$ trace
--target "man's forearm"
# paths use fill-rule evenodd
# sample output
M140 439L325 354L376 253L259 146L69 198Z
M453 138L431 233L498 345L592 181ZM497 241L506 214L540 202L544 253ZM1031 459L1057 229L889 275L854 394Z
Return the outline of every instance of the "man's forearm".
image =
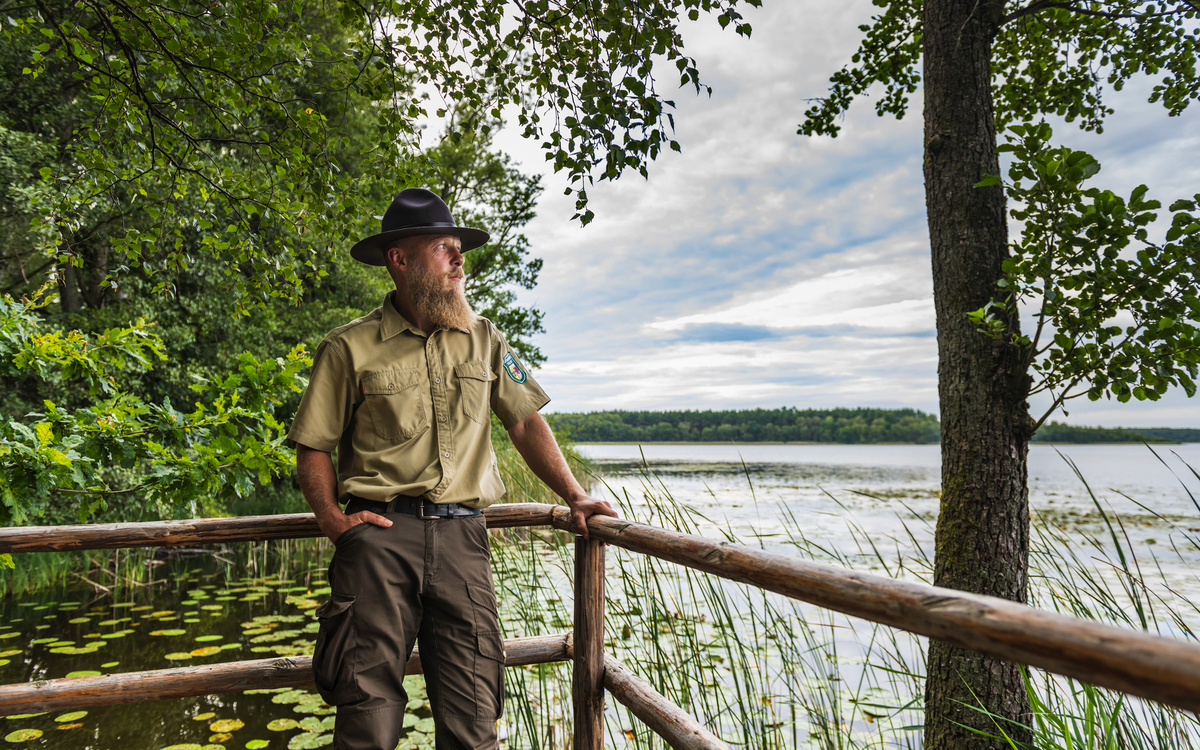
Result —
M328 519L336 514L342 515L337 502L337 487L336 474L330 454L297 444L296 462L298 479L301 491L323 529L328 528L327 523Z
M509 432L510 438L520 454L534 474L546 484L551 490L570 503L586 494L570 470L549 426L541 416L536 413L514 426Z

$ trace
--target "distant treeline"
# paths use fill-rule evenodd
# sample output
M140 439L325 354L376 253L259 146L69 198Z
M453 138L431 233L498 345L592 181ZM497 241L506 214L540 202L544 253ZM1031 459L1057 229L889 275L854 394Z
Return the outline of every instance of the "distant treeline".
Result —
M808 442L853 444L876 443L937 443L940 438L939 422L933 415L910 409L851 409L805 410L783 408L733 411L678 411L674 412L618 411L547 415L556 430L563 431L576 442Z
M1200 442L1200 429L1146 428L1117 428L1079 427L1052 422L1041 425L1032 442L1073 443L1139 443L1143 441L1152 443Z
M735 442L802 442L852 444L897 443L934 444L940 441L940 426L936 416L912 409L830 409L826 410L782 408L726 411L617 411L546 414L554 428L577 442ZM1042 425L1033 442L1077 443L1200 442L1200 430L1161 428L1106 428L1078 427L1052 422Z

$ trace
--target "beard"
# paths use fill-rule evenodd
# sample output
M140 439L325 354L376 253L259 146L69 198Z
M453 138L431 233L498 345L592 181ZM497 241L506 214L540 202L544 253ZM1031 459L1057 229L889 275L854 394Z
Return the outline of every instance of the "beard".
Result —
M478 318L467 300L461 283L451 282L447 276L436 273L417 263L412 263L409 268L407 278L409 296L417 312L437 326L469 331Z

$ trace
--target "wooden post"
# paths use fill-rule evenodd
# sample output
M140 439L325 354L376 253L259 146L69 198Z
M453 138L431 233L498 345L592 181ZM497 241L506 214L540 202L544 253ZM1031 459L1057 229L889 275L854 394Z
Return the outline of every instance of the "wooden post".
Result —
M602 750L604 718L604 544L597 539L586 540L577 536L575 552L575 591L573 696L574 700L574 750Z

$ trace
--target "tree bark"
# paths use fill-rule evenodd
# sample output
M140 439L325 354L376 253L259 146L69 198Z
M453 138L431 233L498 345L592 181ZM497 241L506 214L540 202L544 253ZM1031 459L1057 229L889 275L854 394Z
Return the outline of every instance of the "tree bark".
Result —
M983 336L966 315L995 299L1007 248L1006 204L1001 186L974 188L985 175L999 174L992 94L991 47L1005 8L1003 0L926 0L923 7L925 160L924 168L939 351L939 391L942 437L942 500L935 536L935 585L1023 602L1027 597L1029 519L1027 491L1028 377L1016 345ZM1017 666L943 643L931 640L927 664L925 746L929 750L1010 748L1003 738L988 740L969 728L999 736L1002 729L1017 742L1028 741L1028 733L1008 720L1029 724L1029 704ZM1015 310L1003 313L1011 336L1019 333ZM998 717L992 720L975 708L982 708Z

